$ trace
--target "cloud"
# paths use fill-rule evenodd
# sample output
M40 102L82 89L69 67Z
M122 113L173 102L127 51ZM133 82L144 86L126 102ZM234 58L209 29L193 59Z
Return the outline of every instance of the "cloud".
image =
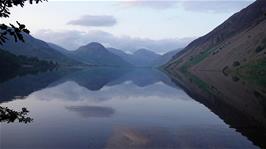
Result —
M235 1L221 0L199 0L197 1L183 1L181 2L184 9L188 11L193 11L207 13L228 13L238 11L246 7L253 2L253 0L249 1L244 1L246 0L241 1L239 0Z
M94 26L98 27L107 26L114 26L117 22L117 21L113 16L105 15L86 15L76 20L72 20L67 23L68 24L72 25L87 26Z
M229 13L241 10L256 0L236 0L232 1L228 0L135 0L133 1L121 2L124 4L129 7L139 7L157 9L180 9L179 5L185 9L185 10L190 11L200 12L207 13L211 12L214 13Z
M129 52L133 52L141 48L144 48L152 50L155 52L160 53L164 53L170 50L172 50L185 47L185 46L195 38L179 38L155 40L146 38L138 38L127 36L123 36L119 37L107 32L96 30L85 32L72 30L64 31L42 30L40 30L34 34L35 37L41 39L45 41L54 43L59 45L65 48L70 50L74 50L83 45L87 44L91 42L97 42L101 43L106 47L111 47L124 50L124 51Z
M133 1L123 2L123 3L130 7L143 7L155 9L167 9L171 8L177 4L177 1L171 0L157 1L159 0L135 0L137 1Z

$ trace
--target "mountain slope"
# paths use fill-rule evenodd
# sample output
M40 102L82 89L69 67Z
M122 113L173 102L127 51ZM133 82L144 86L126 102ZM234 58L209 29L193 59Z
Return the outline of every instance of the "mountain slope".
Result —
M222 71L226 69L234 70L240 67L244 67L252 63L254 64L263 59L265 59L266 35L266 18L265 14L266 10L266 0L258 0L246 8L237 13L232 16L222 24L206 35L195 40L191 43L184 49L184 53L175 55L173 60L172 60L166 65L166 69L170 71L178 71L176 70L189 71L209 70L216 71Z
M28 57L24 56L17 56L9 52L0 49L0 69L1 67L0 76L0 82L1 82L10 78L20 75L20 76L27 73L36 73L40 71L44 71L52 69L56 67L56 65L50 61L50 62L42 60L38 60L37 58Z
M161 55L158 54L149 50L145 49L140 49L135 52L132 54L128 54L121 50L113 48L108 48L109 51L118 56L122 58L129 63L137 67L149 67L153 66L153 62L161 56Z
M182 50L180 49L176 49L178 50L173 50L166 53L160 56L160 57L153 61L153 66L161 66L171 60L173 57L174 56L180 51Z
M69 58L74 59L72 60L80 61L78 57L76 57L73 53L73 51L70 51L60 46L53 43L48 43L49 46L62 54L68 57Z
M53 43L48 43L49 46L54 49L57 50L57 51L62 53L63 54L67 55L71 53L72 52L65 49L64 48L57 45Z
M45 42L37 39L29 35L24 34L24 36L25 42L15 42L13 38L10 38L7 42L2 45L0 45L0 48L16 55L22 55L32 57L36 57L40 59L47 60L51 60L57 62L62 65L71 65L80 64L80 63L74 60L69 58L57 51L52 48Z
M146 49L141 49L137 50L137 51L133 53L133 57L129 60L133 63L138 66L153 66L153 62L161 56L161 55L158 54L154 52L150 51Z
M98 43L94 42L93 42L89 44L81 47L73 52L73 55L84 62L91 64L99 65L112 66L131 66L131 64L130 64L118 56L110 52L102 45Z

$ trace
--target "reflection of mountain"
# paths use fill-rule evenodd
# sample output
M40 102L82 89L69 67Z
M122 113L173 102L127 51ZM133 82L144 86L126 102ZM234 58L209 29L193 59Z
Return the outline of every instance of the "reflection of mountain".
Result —
M207 126L189 127L191 126L181 127L183 128L168 129L164 127L154 127L150 126L144 127L135 127L121 126L119 127L114 127L112 134L108 140L106 144L106 148L115 149L133 148L142 149L151 149L155 148L158 149L164 148L192 149L206 149L221 148L225 149L232 148L236 149L245 148L253 148L253 146L243 142L238 142L236 143L233 136L228 137L228 133L216 133L219 132L223 132L224 130L218 127L212 128Z
M138 69L131 68L133 69L116 68L94 67L96 68L84 69L70 74L65 76L65 77L54 83L53 86L63 83L67 81L73 81L77 83L81 86L86 87L87 89L96 91L99 90L105 86L111 86L120 84L129 81L131 81L136 85L140 87L144 87L161 81L173 87L174 87L174 85L171 81L166 75L159 71L155 69L151 69L147 68L142 69L136 68Z
M167 76L163 73L160 71L156 69L151 69L147 68L141 69L142 68L138 69L132 69L131 71L120 78L112 82L112 84L116 84L125 82L130 81L131 81L136 85L140 87L143 87L154 84L161 81L169 85L174 87L174 86L168 76Z
M62 71L55 71L45 72L37 74L30 74L23 76L14 78L0 84L0 102L8 101L14 99L18 97L23 97L27 96L33 92L44 88L46 87L53 82L57 80L63 76L67 73L70 73L66 70Z
M34 92L43 89L47 87L53 87L64 83L68 81L74 81L79 85L84 87L92 91L97 91L106 86L113 86L124 83L130 81L138 87L143 87L157 83L162 82L170 86L175 87L171 81L166 75L159 71L154 69L131 69L113 68L95 67L90 69L60 70L56 71L46 72L35 74L30 74L14 78L0 84L0 102L9 101L13 99L18 98L25 97ZM131 94L138 94L141 90L134 89ZM125 91L132 88L132 86L125 85ZM160 90L164 90L164 88L160 88L158 84L155 88L159 88L157 89ZM155 94L160 94L160 91Z
M215 73L200 71L202 72L196 72L197 74L186 73L186 74L179 73L171 74L171 76L178 85L183 87L186 92L196 100L201 103L208 107L210 110L216 114L228 124L244 135L248 137L253 143L261 147L266 148L265 136L266 138L266 101L265 88L250 83L244 80L235 79L230 76L226 77L221 73Z
M90 90L98 90L105 86L107 84L119 78L130 71L130 69L114 68L96 67L94 68L86 69L78 71L74 73L67 75L56 83L56 84L60 84L65 82L68 81L73 81L77 83L81 86L85 87Z

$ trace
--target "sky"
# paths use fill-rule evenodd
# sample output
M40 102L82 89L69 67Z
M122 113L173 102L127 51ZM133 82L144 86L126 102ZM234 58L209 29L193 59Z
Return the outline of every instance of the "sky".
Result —
M1 21L14 23L16 20L25 24L30 30L32 35L39 39L57 44L69 50L75 50L79 47L87 44L91 42L100 42L105 46L120 49L130 53L142 48L150 49L158 53L164 53L168 51L180 48L184 48L188 43L197 38L206 34L223 22L233 14L250 5L255 0L187 0L171 1L163 0L159 1L153 0L143 0L105 1L99 0L95 1L89 0L81 0L77 1L71 0L50 0L36 5L27 5L23 8L12 8L10 17Z

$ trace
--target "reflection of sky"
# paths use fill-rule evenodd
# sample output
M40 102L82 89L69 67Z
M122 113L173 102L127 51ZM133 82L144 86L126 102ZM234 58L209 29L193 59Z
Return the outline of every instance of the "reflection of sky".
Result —
M2 104L2 106L7 106L13 109L18 109L22 107L27 107L30 112L30 116L34 119L33 123L26 125L16 124L1 124L1 143L3 147L14 147L37 148L41 147L54 148L89 148L99 148L107 146L119 145L123 145L125 139L134 142L147 143L173 144L179 147L183 142L186 147L214 146L224 148L228 147L237 148L245 147L252 148L251 143L245 138L238 133L228 127L224 122L202 105L194 101L183 91L169 86L161 82L142 87L137 86L131 81L124 81L123 83L110 86L106 86L97 91L91 91L84 87L80 86L76 82L69 81L64 83L32 93L25 99L12 101L8 103Z

